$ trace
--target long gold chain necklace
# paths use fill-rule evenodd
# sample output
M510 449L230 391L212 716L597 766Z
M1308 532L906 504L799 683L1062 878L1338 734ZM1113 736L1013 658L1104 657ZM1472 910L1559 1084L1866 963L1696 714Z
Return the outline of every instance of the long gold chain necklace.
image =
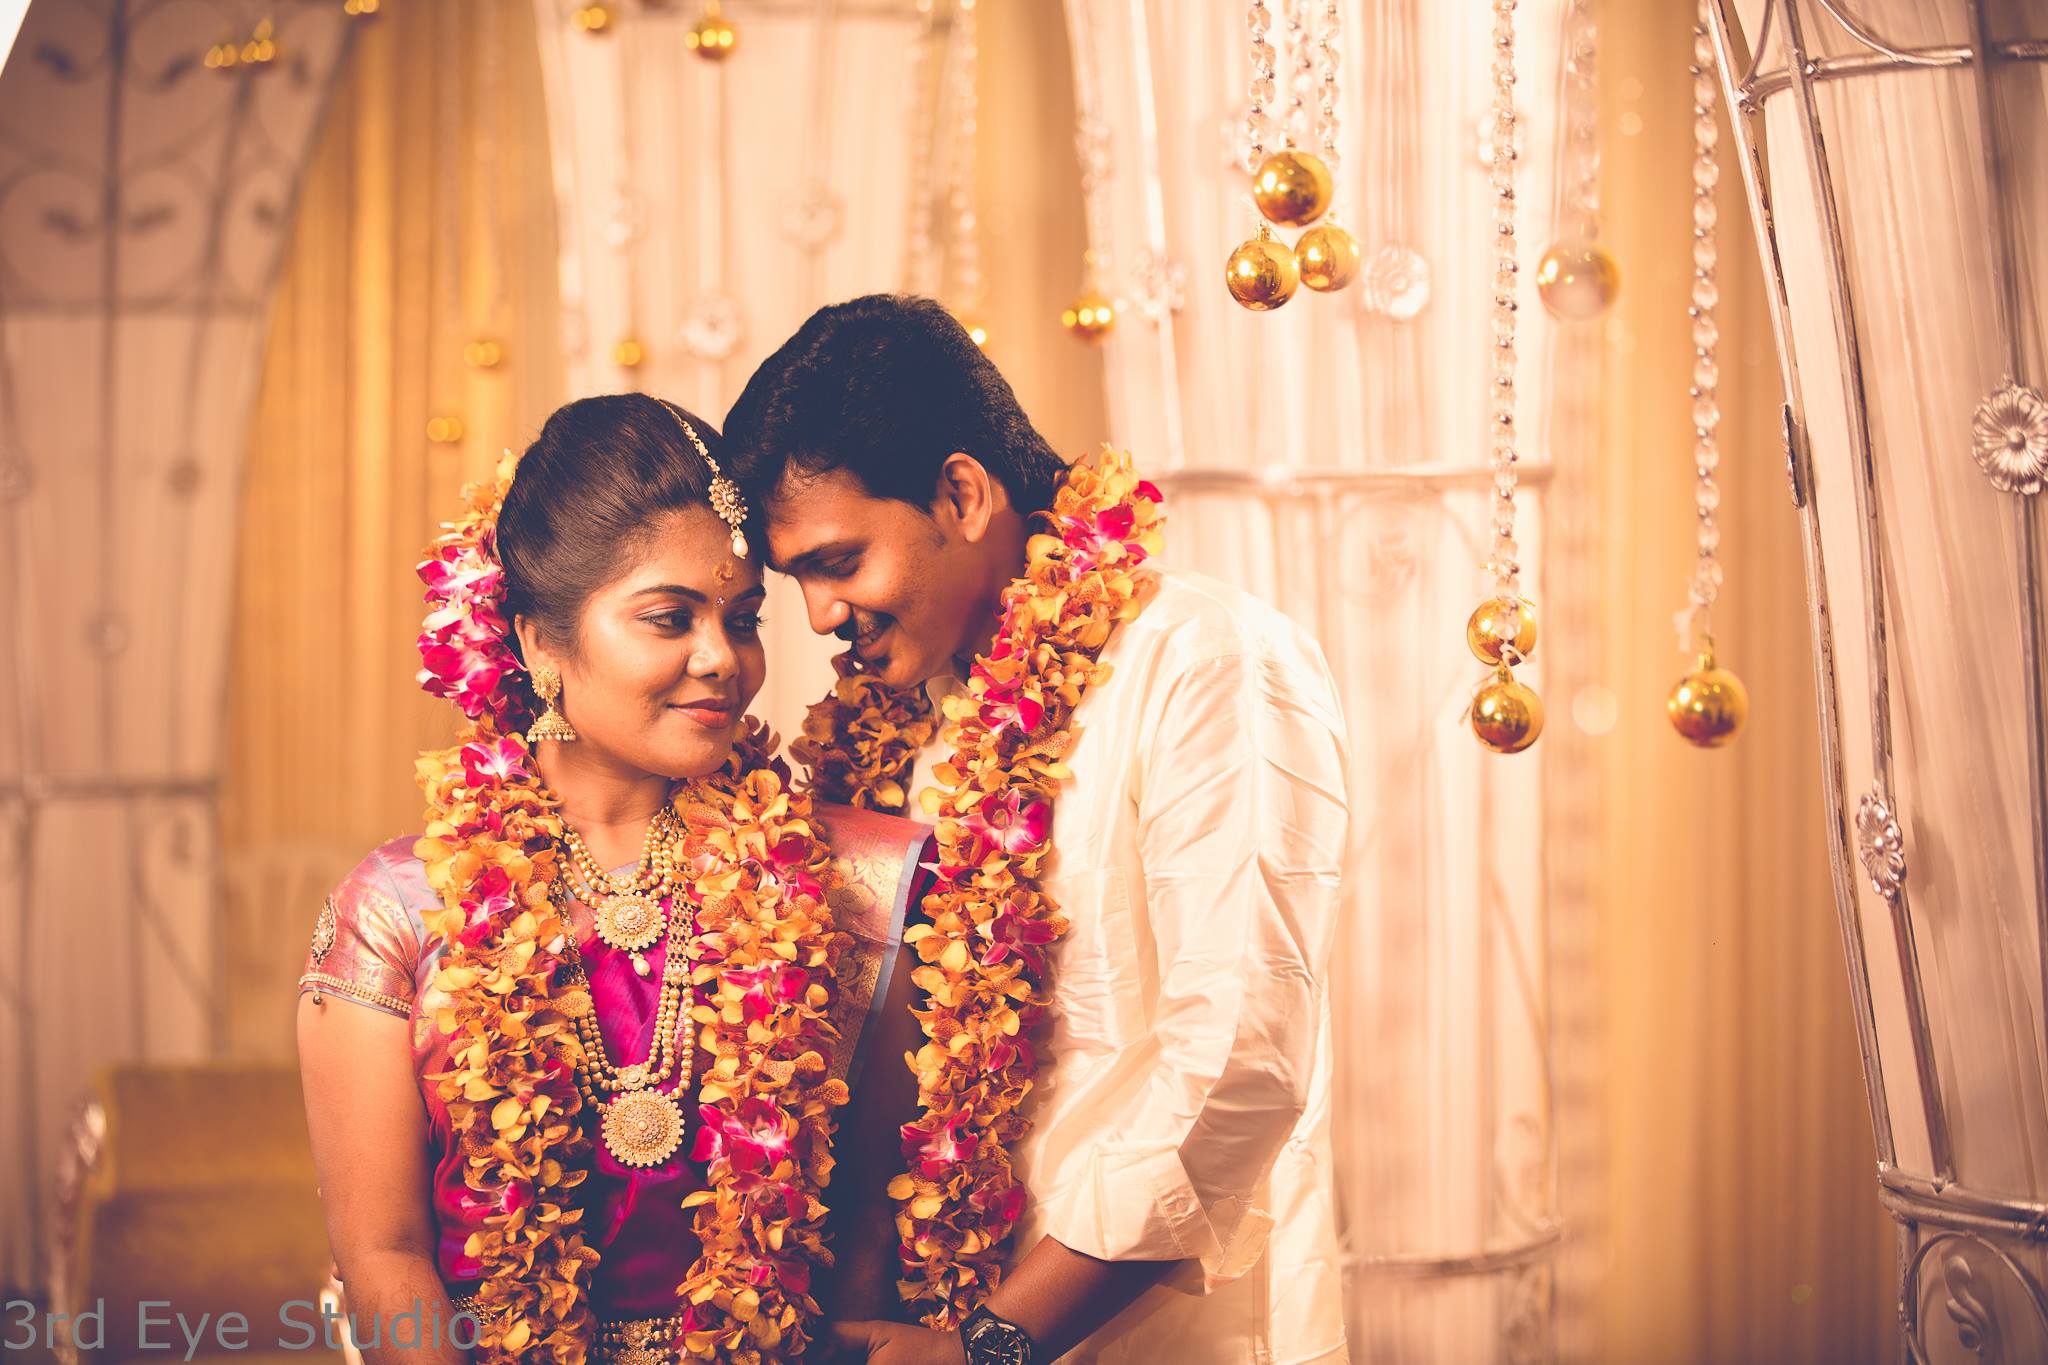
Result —
M574 897L592 910L594 931L608 947L630 954L635 972L644 977L651 972L644 952L659 941L667 925L662 903L672 897L679 875L672 850L681 836L671 807L665 806L649 821L639 863L631 873L614 877L599 864L580 835L565 824L563 832L568 887Z
M695 1066L695 1030L682 1018L696 953L696 936L687 912L670 915L667 948L647 1060L619 1067L610 1057L600 1029L583 959L572 941L568 949L568 961L585 1007L572 1010L577 1040L575 1073L578 1087L589 1107L601 1113L600 1137L607 1148L624 1166L651 1167L666 1161L680 1147L685 1123L676 1095L658 1090L672 1075L679 1075L686 1089Z
M679 1070L686 1087L695 1062L695 1031L682 1020L695 953L695 936L688 913L675 913L681 880L675 852L683 835L672 805L666 805L649 821L638 865L618 876L606 871L573 828L563 825L564 890L591 909L596 936L613 950L629 954L635 972L644 978L652 971L645 952L666 934L668 942L647 1060L621 1067L611 1060L593 1006L574 1011L578 1086L591 1110L601 1113L600 1138L616 1159L626 1166L651 1167L666 1161L680 1146L684 1128L683 1111L674 1096L658 1088ZM567 961L589 1000L588 974L581 953L571 941Z

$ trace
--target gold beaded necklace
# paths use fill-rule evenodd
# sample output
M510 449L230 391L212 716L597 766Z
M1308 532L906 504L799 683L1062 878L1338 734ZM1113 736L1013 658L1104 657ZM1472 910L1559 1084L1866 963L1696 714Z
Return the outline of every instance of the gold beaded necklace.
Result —
M623 1166L650 1167L666 1161L681 1144L685 1120L676 1098L658 1088L679 1071L686 1087L694 1066L695 1032L682 1017L697 945L688 913L673 913L681 881L675 850L683 834L672 806L665 806L649 821L638 865L629 872L615 875L603 868L580 835L564 823L562 839L565 873L561 888L592 910L594 932L609 948L629 954L636 974L650 975L646 951L667 934L667 947L648 1058L620 1068L609 1056L589 992L587 968L572 940L566 963L583 990L572 993L577 1086L591 1109L601 1114L600 1137Z
M601 1113L600 1137L616 1159L626 1166L651 1167L666 1161L681 1144L685 1120L675 1095L657 1089L673 1075L679 1075L686 1089L695 1066L695 1031L682 1016L698 945L689 914L670 915L666 953L648 1058L643 1062L620 1067L611 1060L598 1022L582 955L571 940L566 955L572 983L583 988L568 993L577 1041L574 1056L577 1085L590 1109Z
M667 925L662 903L671 897L680 877L673 851L680 834L672 808L665 806L649 821L639 862L631 873L615 876L603 869L575 829L563 825L563 845L568 856L566 881L573 896L592 910L593 926L600 940L615 950L630 953L636 973L644 977L651 971L644 952L660 939Z

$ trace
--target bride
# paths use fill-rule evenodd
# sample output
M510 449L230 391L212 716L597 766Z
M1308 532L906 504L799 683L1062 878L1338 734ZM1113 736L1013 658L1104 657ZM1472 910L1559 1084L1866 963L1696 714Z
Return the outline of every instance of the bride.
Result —
M656 1365L672 1360L771 1361L799 1354L817 1325L812 1275L830 1265L824 1225L835 1157L855 1189L882 1189L894 1170L893 1142L856 1146L875 1126L848 1114L841 1151L832 1150L858 1051L892 1056L919 1042L907 1010L880 1011L928 832L909 820L849 808L813 809L744 712L763 681L761 568L747 541L745 506L714 457L715 432L678 407L638 394L580 400L554 413L531 448L467 491L468 512L429 550L421 683L467 717L456 744L418 760L426 829L373 850L325 902L300 984L298 1050L326 1220L355 1338L375 1357L424 1365L485 1358ZM869 1092L901 1088L885 1064ZM418 1309L405 1342L393 1320Z

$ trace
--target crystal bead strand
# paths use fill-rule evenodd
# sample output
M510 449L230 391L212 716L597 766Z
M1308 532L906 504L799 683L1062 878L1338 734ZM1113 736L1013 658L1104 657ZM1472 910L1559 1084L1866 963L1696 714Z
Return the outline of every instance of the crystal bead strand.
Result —
M1480 604L1467 623L1467 647L1496 671L1475 691L1468 716L1479 741L1494 752L1515 753L1530 747L1541 733L1544 712L1538 695L1511 672L1533 651L1537 629L1528 605L1520 596L1518 545L1515 532L1518 453L1516 447L1517 295L1518 277L1515 188L1517 116L1515 106L1515 0L1494 0L1490 182L1494 197L1494 267L1491 323L1493 336L1490 394L1490 465L1492 472L1492 548L1485 567L1494 579L1493 596Z
M1683 738L1699 747L1717 747L1732 739L1747 717L1748 696L1737 675L1717 665L1711 617L1724 576L1719 557L1719 465L1717 224L1716 189L1719 181L1717 108L1719 91L1704 2L1696 11L1691 76L1693 131L1693 279L1688 310L1694 354L1689 394L1694 437L1693 446L1696 556L1685 607L1677 616L1680 649L1696 655L1696 667L1677 682L1666 700L1667 716Z
M1315 128L1322 161L1334 181L1341 164L1340 137L1341 130L1338 39L1340 27L1340 0L1324 0L1314 40L1318 80ZM1302 283L1319 292L1333 292L1344 288L1358 277L1363 253L1355 237L1340 223L1334 209L1317 225L1308 229L1298 241L1295 250Z
M1276 53L1270 39L1272 16L1266 0L1251 0L1246 17L1253 71L1247 90L1249 105L1244 128L1247 150L1245 171L1254 176L1266 157L1272 124L1268 110L1276 95Z
M1599 242L1597 40L1594 0L1571 0L1567 14L1562 82L1564 144L1561 150L1560 191L1556 211L1558 239L1540 256L1534 276L1539 299L1553 316L1566 320L1585 320L1599 316L1611 306L1620 286L1620 270L1611 252Z

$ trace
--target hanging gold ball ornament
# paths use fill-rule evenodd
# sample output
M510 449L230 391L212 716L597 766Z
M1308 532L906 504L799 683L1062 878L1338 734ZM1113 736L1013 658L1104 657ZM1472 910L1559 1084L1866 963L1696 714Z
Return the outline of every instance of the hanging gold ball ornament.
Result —
M504 361L504 346L494 339L480 338L466 344L463 351L464 363L473 368L490 369L498 367Z
M429 419L426 425L426 434L430 442L443 445L460 444L465 434L465 425L460 417L451 415L437 415Z
M1504 665L1474 691L1470 711L1471 726L1482 745L1495 753L1512 754L1528 748L1541 734L1544 722L1544 710L1540 697L1533 689L1515 679L1511 671Z
M1735 674L1716 665L1712 653L1701 653L1697 668L1680 678L1667 699L1667 713L1675 729L1688 742L1702 748L1720 747L1732 740L1748 718L1749 700L1745 686Z
M685 45L698 56L708 61L721 61L732 54L737 44L737 34L733 25L721 16L718 3L708 3L704 12L685 34Z
M373 16L379 12L381 0L344 0L343 13L351 17L366 17Z
M1285 243L1277 240L1262 225L1260 232L1234 250L1226 264L1226 285L1237 303L1253 311L1270 311L1284 305L1296 292L1300 277L1294 254Z
M616 343L613 349L612 356L614 364L622 368L632 369L641 365L646 359L645 347L637 339L625 338Z
M1613 303L1620 288L1620 267L1611 253L1598 242L1571 238L1551 246L1541 257L1534 277L1540 299L1553 316L1567 320L1588 320L1603 314Z
M1537 639L1537 624L1526 600L1498 595L1481 603L1468 619L1466 638L1469 648L1478 659L1490 665L1519 663L1532 655Z
M1090 342L1098 342L1114 327L1115 311L1112 302L1097 290L1087 289L1061 313L1061 322L1063 327L1079 339Z
M1356 238L1340 225L1326 222L1311 228L1297 241L1294 251L1302 283L1317 292L1333 292L1345 288L1355 280L1360 272L1362 253Z
M571 21L575 27L585 32L596 34L607 32L611 27L613 16L610 6L605 4L591 4L577 7L571 14Z
M1267 157L1255 173L1251 192L1259 211L1271 222L1285 226L1303 226L1313 222L1329 208L1333 194L1333 179L1326 163L1313 153L1294 148L1286 148Z

